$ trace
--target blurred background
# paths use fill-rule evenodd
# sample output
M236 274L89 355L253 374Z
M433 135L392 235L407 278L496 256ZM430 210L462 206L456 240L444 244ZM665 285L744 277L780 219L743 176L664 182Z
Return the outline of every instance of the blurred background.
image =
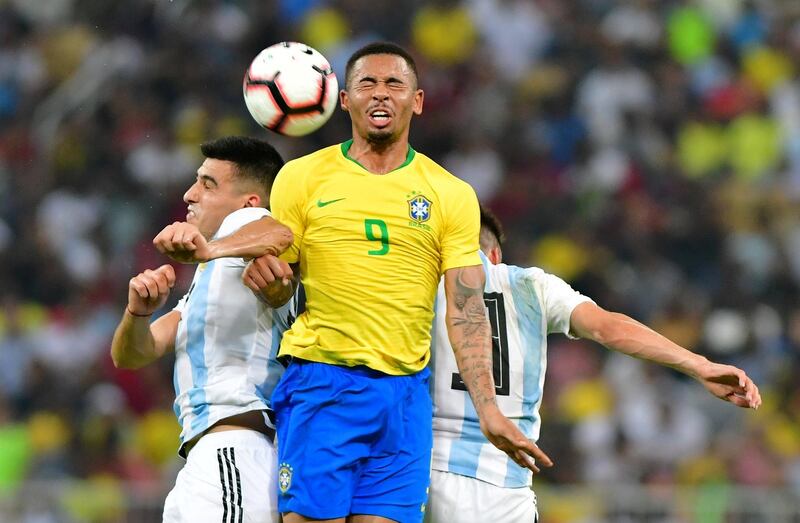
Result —
M557 464L534 480L544 523L647 522L800 522L800 83L800 2L789 0L406 0L0 0L0 521L34 523L156 522L181 461L176 455L178 426L172 412L172 359L134 373L115 370L108 355L110 338L125 304L128 278L165 262L149 243L159 229L184 215L183 192L193 180L202 140L240 132L270 139L288 159L349 138L349 123L341 112L310 138L286 139L259 128L248 115L241 96L241 79L250 60L263 48L281 40L305 41L330 58L341 80L348 54L369 41L386 38L408 47L418 59L426 109L413 125L411 144L469 182L507 226L506 262L553 271L606 308L623 311L709 358L743 367L761 387L765 402L758 412L742 411L712 398L697 384L676 373L611 354L589 342L551 339L541 445ZM185 291L194 267L181 266L175 300Z

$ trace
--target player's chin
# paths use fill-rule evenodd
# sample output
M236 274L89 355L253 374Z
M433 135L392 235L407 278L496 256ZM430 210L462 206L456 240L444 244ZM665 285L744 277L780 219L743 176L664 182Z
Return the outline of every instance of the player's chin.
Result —
M373 129L369 131L367 137L369 142L377 144L388 143L393 142L395 135L390 129L386 128L382 128L380 129Z

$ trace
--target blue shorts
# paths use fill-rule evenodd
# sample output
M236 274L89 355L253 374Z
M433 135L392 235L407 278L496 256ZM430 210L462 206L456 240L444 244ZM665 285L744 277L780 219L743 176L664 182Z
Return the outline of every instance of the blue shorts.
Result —
M272 405L277 417L279 487L278 506L281 513L293 512L314 519L333 519L355 514L377 515L404 523L422 522L429 484L432 442L432 404L428 389L429 370L406 376L392 376L364 367L348 367L297 360L293 360L272 395Z

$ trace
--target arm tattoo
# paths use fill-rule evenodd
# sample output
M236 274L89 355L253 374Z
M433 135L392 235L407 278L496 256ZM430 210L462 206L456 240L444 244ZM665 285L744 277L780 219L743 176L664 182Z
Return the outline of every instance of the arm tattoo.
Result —
M483 298L483 272L480 266L454 269L451 285L446 285L448 302L447 313L448 332L461 376L479 413L484 405L495 402L495 389L492 372L491 341L491 331L487 320Z

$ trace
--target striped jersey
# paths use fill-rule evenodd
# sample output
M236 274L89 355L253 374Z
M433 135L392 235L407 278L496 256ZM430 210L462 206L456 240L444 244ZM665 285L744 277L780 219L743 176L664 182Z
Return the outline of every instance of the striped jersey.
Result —
M493 369L498 407L530 440L537 441L540 431L539 408L542 398L546 366L547 334L560 333L570 336L570 315L577 305L590 299L573 290L565 281L538 268L522 268L504 264L494 265L481 253L486 280L484 298L492 331ZM446 304L442 283L437 298L433 333L431 390L434 404L434 441L432 468L479 479L501 487L522 487L531 485L531 472L517 465L504 453L493 446L481 432L477 414L459 374L447 332L445 320Z
M182 427L181 446L220 420L244 412L269 408L271 394L284 369L276 358L282 334L293 321L294 299L279 309L272 309L243 284L241 279L246 263L242 258L221 258L198 265L190 289L174 309L182 313L176 335L174 381L176 396L173 409ZM265 208L244 208L233 212L224 219L214 239L229 235L247 223L270 215Z

